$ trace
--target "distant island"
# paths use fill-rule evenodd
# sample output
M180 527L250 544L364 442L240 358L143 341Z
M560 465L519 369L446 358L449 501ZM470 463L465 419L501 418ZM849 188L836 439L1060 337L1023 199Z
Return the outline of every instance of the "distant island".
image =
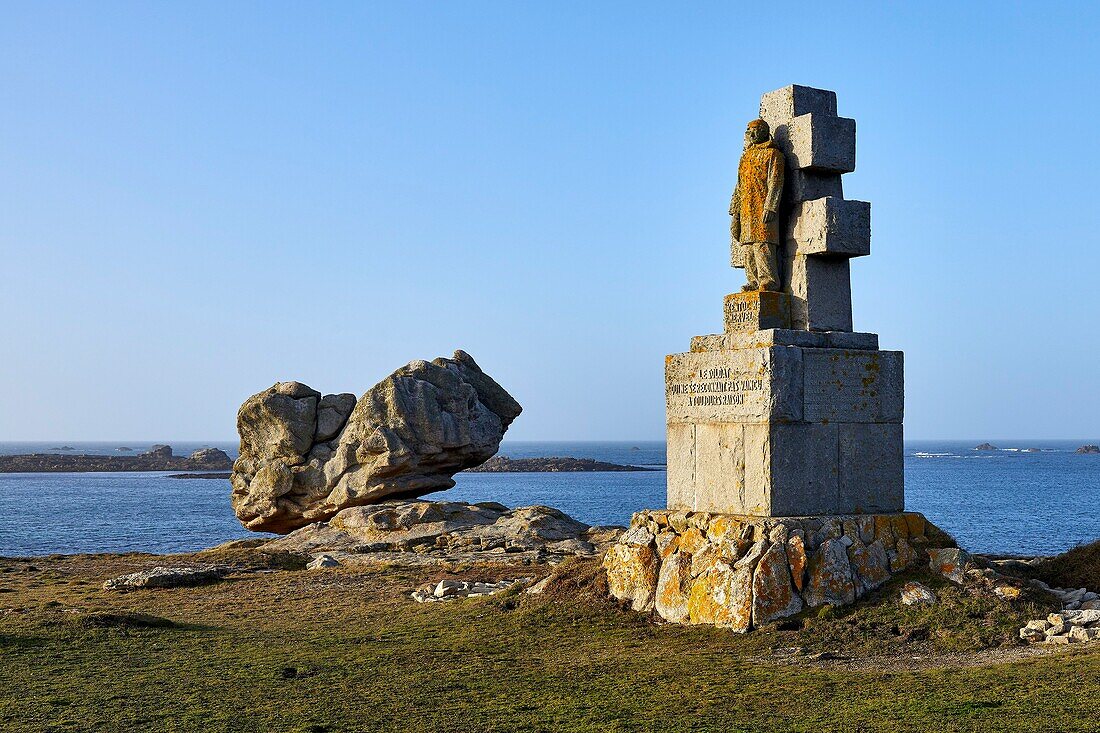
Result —
M1078 448L1075 452L1079 454L1100 454L1100 446L1095 445L1091 444L1087 444Z
M189 473L172 474L166 477L172 479L230 479L232 473L228 472L205 472L201 473Z
M986 442L987 443L982 443L974 448L973 450L984 451L991 451L998 450L998 448L990 443Z
M504 456L495 456L479 466L465 470L468 472L634 472L653 471L661 469L608 463L586 458L558 457L526 458L515 459Z
M133 456L124 456L34 454L0 456L0 473L97 472L129 472L174 470L197 471L224 471L232 468L232 461L224 451L214 448L201 448L187 457L175 457L170 445L156 445L146 452Z

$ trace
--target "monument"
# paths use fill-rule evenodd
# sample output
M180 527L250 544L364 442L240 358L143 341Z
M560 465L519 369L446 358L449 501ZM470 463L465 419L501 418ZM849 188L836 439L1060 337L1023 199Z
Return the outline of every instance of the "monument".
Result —
M817 605L849 603L917 560L920 548L951 541L917 513L904 513L903 440L903 354L879 349L877 335L853 331L849 261L870 253L870 204L844 199L841 175L855 169L855 120L838 117L835 92L791 85L762 96L758 118L748 123L731 204L731 265L746 269L747 285L724 299L724 333L693 337L689 352L666 356L667 509L638 512L631 527L604 558L612 595L673 622L718 624L743 631Z

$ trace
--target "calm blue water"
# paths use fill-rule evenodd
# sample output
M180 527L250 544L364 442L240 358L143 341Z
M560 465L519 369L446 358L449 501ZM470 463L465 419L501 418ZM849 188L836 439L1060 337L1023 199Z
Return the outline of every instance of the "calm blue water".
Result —
M994 441L1002 450L988 453L970 450L980 441L906 443L906 508L922 512L973 551L1048 555L1100 537L1100 455L1075 455L1076 446L1092 441ZM228 480L173 480L163 474L0 474L0 555L10 556L103 551L193 551L231 539L258 535L242 529L228 505ZM636 509L664 506L665 473L658 471L639 473L509 474L458 474L456 488L431 497L473 501L497 501L512 506L538 503L553 506L589 523L625 524ZM513 457L563 455L664 468L664 444L655 442L505 442L500 453ZM143 451L150 443L71 443L78 453L114 453L119 444ZM0 453L45 452L64 443L0 443ZM173 443L176 454L184 455L207 444L236 455L235 443ZM1038 454L1020 451L1026 447L1043 448Z

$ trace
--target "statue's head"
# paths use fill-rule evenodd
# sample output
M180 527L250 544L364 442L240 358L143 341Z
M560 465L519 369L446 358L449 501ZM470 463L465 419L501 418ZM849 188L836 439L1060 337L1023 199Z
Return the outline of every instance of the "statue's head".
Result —
M757 118L748 123L745 135L745 139L746 145L750 145L765 142L770 138L770 129L768 123L762 119Z

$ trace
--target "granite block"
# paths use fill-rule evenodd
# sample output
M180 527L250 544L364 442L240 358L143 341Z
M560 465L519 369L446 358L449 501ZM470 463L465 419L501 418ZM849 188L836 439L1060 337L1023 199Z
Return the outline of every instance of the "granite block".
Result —
M901 512L904 506L903 426L899 423L883 424L867 423L838 423L840 472L839 481L839 504L850 508L846 511L863 513L882 512Z
M791 168L808 169L822 172L843 173L855 171L855 140L856 128L855 119L811 113L794 117L788 124L787 131L790 149L788 164Z
M795 254L787 259L785 265L790 273L791 305L791 322L794 329L821 331L852 331L852 315L849 262L847 258L833 259Z
M788 293L765 291L748 291L727 295L724 302L724 323L726 333L752 333L762 329L789 328L791 321L791 297Z
M798 203L794 206L790 219L791 223L787 230L796 255L819 255L839 257L852 257L870 255L870 202L847 200L831 197L826 197Z
M903 363L902 351L866 351L835 349L807 349L803 351L804 395L803 419L809 422L882 423L902 423L904 410Z

